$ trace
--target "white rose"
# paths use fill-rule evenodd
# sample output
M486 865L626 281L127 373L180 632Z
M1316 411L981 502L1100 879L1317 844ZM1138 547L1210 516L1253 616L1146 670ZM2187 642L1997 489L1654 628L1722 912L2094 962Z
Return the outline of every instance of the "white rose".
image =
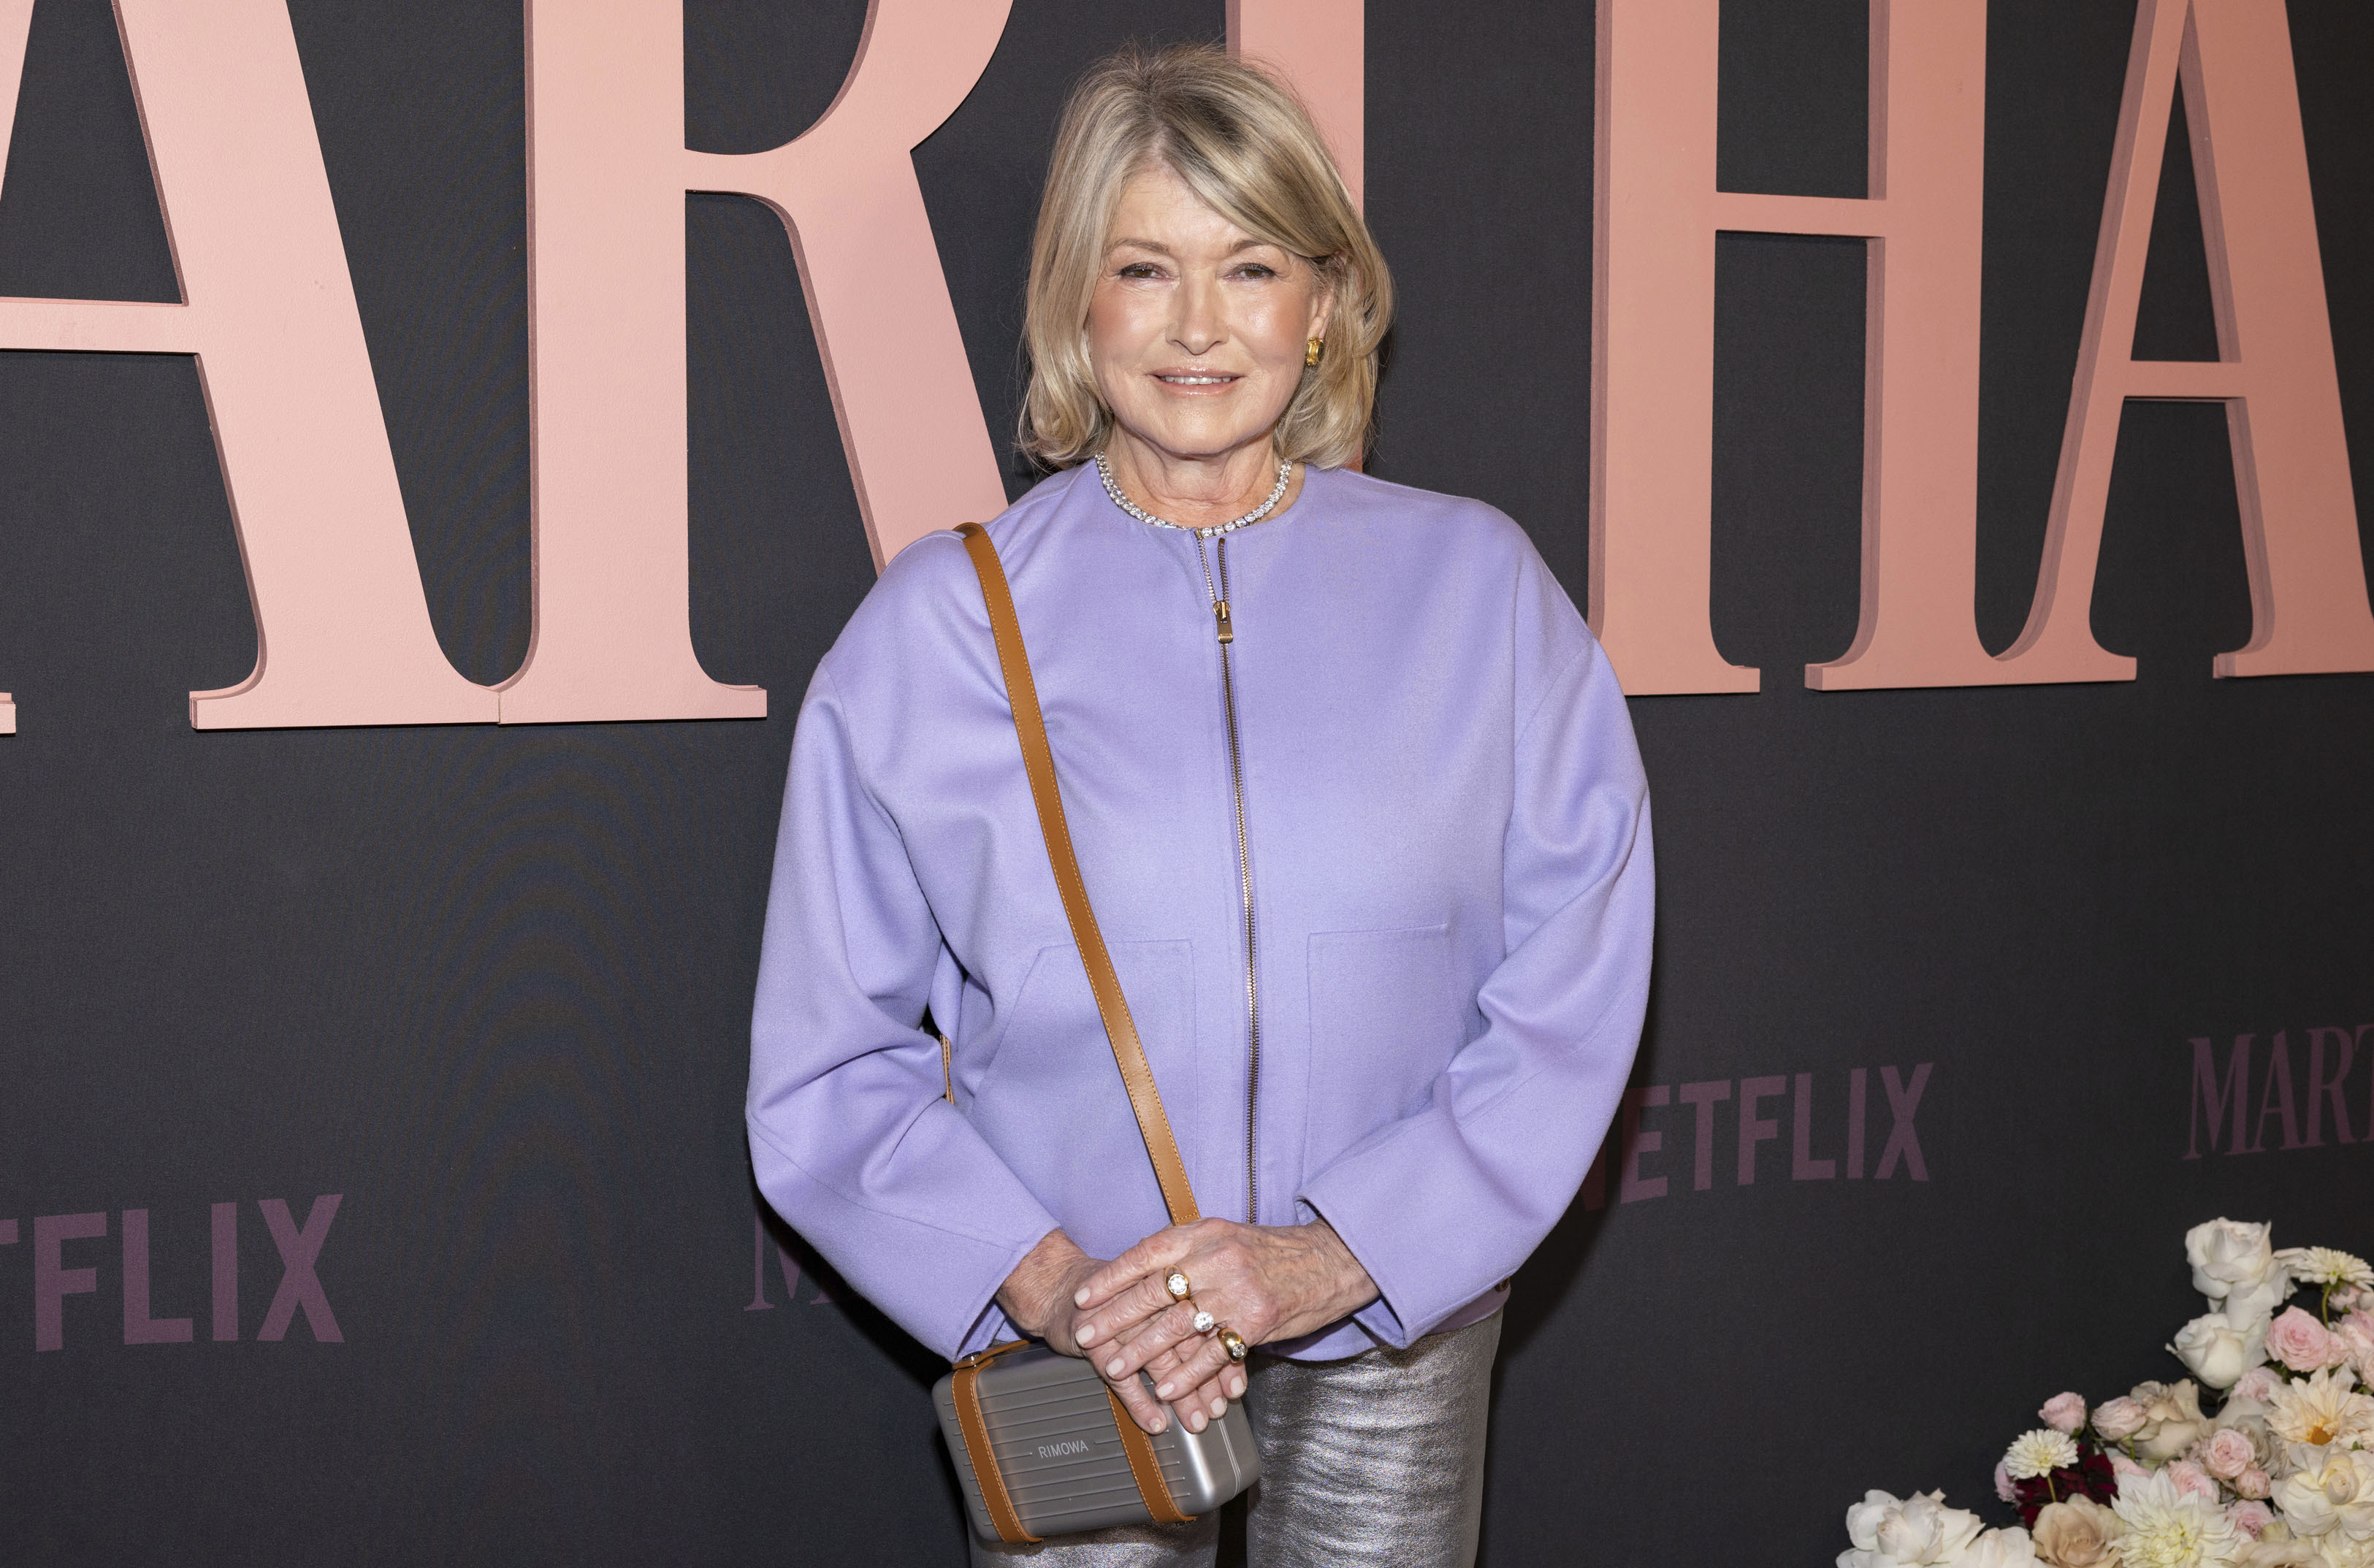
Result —
M2185 1363L2204 1386L2220 1389L2231 1387L2246 1372L2264 1363L2268 1320L2263 1316L2253 1322L2237 1323L2229 1313L2213 1312L2192 1321L2180 1330L2168 1349Z
M1898 1499L1882 1491L1872 1490L1862 1504L1849 1506L1846 1524L1853 1548L1837 1558L1838 1568L1912 1568L1916 1565L1957 1563L1981 1528L1976 1515L1945 1506L1941 1491Z
M2213 1306L2239 1325L2271 1316L2275 1306L2292 1293L2293 1283L2286 1268L2274 1258L2268 1224L2238 1223L2222 1218L2196 1226L2186 1234L2186 1253L2192 1269L2192 1282Z
M1988 1531L1977 1539L1963 1555L1955 1561L1956 1568L2039 1568L2039 1561L2028 1531L2017 1526Z
M2374 1541L2374 1454L2333 1449L2323 1451L2275 1489L2274 1501L2293 1533L2303 1538L2321 1538L2337 1531L2356 1542Z

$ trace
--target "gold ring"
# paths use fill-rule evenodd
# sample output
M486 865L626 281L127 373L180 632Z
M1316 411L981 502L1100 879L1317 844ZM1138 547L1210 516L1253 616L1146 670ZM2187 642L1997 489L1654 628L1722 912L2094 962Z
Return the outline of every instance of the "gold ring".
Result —
M1182 1270L1174 1268L1168 1274L1164 1282L1167 1292L1174 1301L1185 1301L1191 1296L1192 1289L1188 1277Z
M1193 1328L1197 1334L1209 1334L1216 1327L1216 1320L1211 1313L1199 1307L1195 1310L1193 1321Z
M1216 1338L1226 1352L1231 1363L1241 1363L1245 1361L1248 1353L1248 1347L1242 1338L1232 1328L1223 1326L1216 1329Z

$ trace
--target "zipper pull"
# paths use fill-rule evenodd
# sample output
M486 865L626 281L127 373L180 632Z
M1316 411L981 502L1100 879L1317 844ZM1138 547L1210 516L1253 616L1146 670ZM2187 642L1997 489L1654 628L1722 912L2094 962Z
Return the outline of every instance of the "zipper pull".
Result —
M1233 632L1228 603L1226 600L1216 600L1213 606L1216 616L1217 641L1224 646L1233 642Z

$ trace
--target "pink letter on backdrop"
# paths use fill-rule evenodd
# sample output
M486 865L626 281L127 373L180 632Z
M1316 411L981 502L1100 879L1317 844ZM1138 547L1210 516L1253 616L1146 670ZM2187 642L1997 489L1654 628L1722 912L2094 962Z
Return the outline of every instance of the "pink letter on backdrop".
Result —
M148 1211L143 1208L123 1211L123 1342L129 1344L189 1342L194 1333L191 1317L158 1318L151 1316L151 1282Z
M1592 458L1591 616L1629 694L1756 690L1758 672L1727 663L1714 646L1710 614L1715 232L1722 230L1861 236L1869 240L1862 610L1856 639L1843 659L1807 669L1807 685L1826 688L1979 684L2004 679L1978 639L1974 614L1980 223L1983 193L1985 0L1872 0L1870 197L1866 200L1720 193L1715 188L1720 0L1602 0L1599 10Z
M107 1230L107 1215L103 1212L39 1216L33 1221L34 1246L33 1280L35 1351L40 1352L64 1349L63 1298L69 1294L96 1293L98 1270L93 1267L67 1268L64 1262L63 1244L66 1241L104 1237Z
M0 171L5 171L6 141L13 132L33 0L0 0ZM11 694L0 691L0 735L16 733L16 709ZM12 1220L6 1240L15 1241Z
M431 626L285 0L217 0L202 6L164 0L117 0L116 11L184 301L177 304L34 298L0 299L0 348L195 354L251 593L259 642L255 668L238 686L192 694L192 724L200 729L492 721L497 696L464 679L441 655ZM24 0L0 0L0 71L12 113L0 118L0 161L5 159L31 6Z
M1365 89L1365 0L1228 0L1226 10L1228 49L1235 54L1276 66L1302 98L1326 140L1356 205L1362 199L1364 174Z
M2223 402L2227 407L2253 608L2253 633L2246 648L2215 659L2218 676L2374 671L2374 616L2369 612L2284 0L2142 0L2037 594L2027 627L2003 660L2011 679L2031 681L2132 680L2135 661L2103 650L2091 636L2090 613L2110 473L2123 404L2128 397ZM2174 88L2182 77L2220 350L2217 362L2135 362L2131 352Z
M793 142L760 155L710 155L685 149L681 0L531 0L528 10L536 626L527 661L502 693L504 722L764 716L764 690L716 684L699 669L690 641L688 596L685 195L688 189L748 194L770 205L789 228L876 566L920 535L1003 510L1005 497L914 170L911 150L951 114L986 67L1008 13L1008 0L874 0L855 65L825 118Z

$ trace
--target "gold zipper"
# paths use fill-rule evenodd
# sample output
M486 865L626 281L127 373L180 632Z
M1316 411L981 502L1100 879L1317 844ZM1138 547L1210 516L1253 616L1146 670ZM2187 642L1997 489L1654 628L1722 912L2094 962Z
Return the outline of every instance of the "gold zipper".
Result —
M1256 1139L1260 1058L1260 1016L1255 959L1256 923L1250 862L1241 755L1229 653L1235 636L1228 597L1225 535L1214 545L1218 560L1216 585L1202 535L1196 535L1196 546L1214 614L1220 663L1234 798L1235 824L1244 929L1249 1031L1246 1125L1247 1223L1258 1223Z

